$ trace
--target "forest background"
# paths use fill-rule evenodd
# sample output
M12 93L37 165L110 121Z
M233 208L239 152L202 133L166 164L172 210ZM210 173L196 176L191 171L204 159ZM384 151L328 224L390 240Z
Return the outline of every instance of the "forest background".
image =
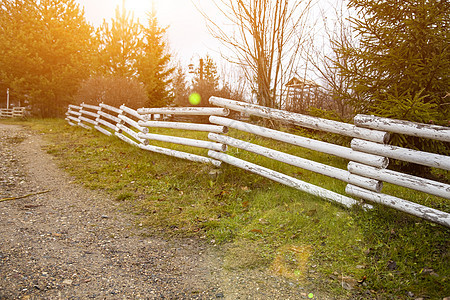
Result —
M347 121L359 113L448 126L450 57L449 44L450 5L448 1L417 0L400 2L393 0L351 0L336 2L332 10L322 11L311 0L291 1L248 0L244 1L215 0L216 13L203 11L210 32L223 46L220 70L212 56L196 57L193 64L185 66L173 55L167 40L167 28L159 25L156 9L148 12L146 20L139 20L123 7L117 6L114 18L95 28L87 22L84 11L75 0L2 0L0 14L0 91L9 90L14 103L28 106L34 115L44 117L61 116L69 103L106 103L117 106L125 104L131 107L187 106L190 93L197 92L202 96L201 106L208 106L207 99L212 95L249 102L271 107ZM420 148L424 142L396 137L394 143ZM441 145L433 145L434 151L446 151ZM215 23L219 18L228 24L225 30L221 23Z

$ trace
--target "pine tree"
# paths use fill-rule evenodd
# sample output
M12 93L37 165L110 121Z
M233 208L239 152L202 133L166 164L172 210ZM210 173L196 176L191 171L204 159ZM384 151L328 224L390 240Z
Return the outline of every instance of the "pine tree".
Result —
M211 57L208 54L205 59L199 59L199 65L195 72L195 76L193 79L193 92L200 94L201 98L201 106L210 106L208 101L210 97L217 93L219 88L219 76L217 71L217 67L215 63Z
M104 21L97 33L100 44L98 59L100 73L106 75L129 78L138 76L137 63L139 53L140 39L140 35L142 31L141 25L135 20L133 14L128 12L123 8L121 11L118 5L115 12L115 18L111 20L111 23Z
M381 116L427 123L431 121L432 123L447 125L450 107L449 100L446 96L450 82L450 53L449 49L450 41L450 2L443 0L412 0L408 1L388 0L349 0L350 8L356 10L358 16L351 19L356 36L360 38L359 47L345 46L340 49L340 57L346 57L346 64L336 61L342 75L351 83L351 87L356 93L353 103L356 112L375 114Z
M1 1L0 18L0 80L10 87L12 94L17 98L23 101L28 101L32 107L34 113L44 116L53 116L63 111L81 81L89 76L91 67L94 45L92 37L93 29L86 21L82 11L74 0L16 0L14 1Z
M423 123L431 123L448 126L450 103L448 95L450 83L450 2L446 0L411 0L407 1L391 0L349 0L349 7L357 12L357 17L351 18L354 30L359 40L359 47L347 46L340 49L339 57L347 59L342 63L335 61L342 76L354 91L355 98L350 99L356 112ZM450 148L443 143L400 135L393 135L390 143L410 148L446 154L450 153ZM426 168L408 164L406 168L422 176L427 172Z
M172 88L174 96L174 101L175 105L180 106L188 106L189 103L188 100L190 89L188 85L188 83L186 79L186 75L182 67L178 66L175 70L172 81Z
M148 98L147 107L161 107L166 106L173 101L173 95L170 90L171 76L174 72L175 68L169 66L171 55L169 54L168 47L165 41L166 28L163 28L159 26L154 9L149 15L147 27L143 27L142 31L143 37L140 48L141 51L138 64L139 80L145 84Z

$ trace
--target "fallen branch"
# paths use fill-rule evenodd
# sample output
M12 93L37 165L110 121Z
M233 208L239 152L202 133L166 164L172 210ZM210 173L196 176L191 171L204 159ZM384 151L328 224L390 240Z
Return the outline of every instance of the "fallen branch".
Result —
M24 198L35 195L42 194L50 192L50 190L45 190L47 191L43 191L32 193L22 196L15 197L5 198L0 199L0 202L12 200L15 200Z

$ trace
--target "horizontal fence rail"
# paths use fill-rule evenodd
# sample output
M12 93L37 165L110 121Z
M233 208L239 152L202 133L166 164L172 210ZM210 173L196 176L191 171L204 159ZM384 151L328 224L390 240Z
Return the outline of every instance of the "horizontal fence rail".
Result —
M376 155L383 155L390 158L404 161L418 164L426 166L450 170L450 157L442 155L436 154L420 151L389 145L379 144L371 142L358 139L352 139L351 146L354 150L368 153Z
M137 111L127 107L125 105L121 105L120 108L121 112L124 112L133 117L137 118L139 120L143 120L143 116L137 112Z
M285 111L242 102L235 101L217 97L211 97L209 101L214 105L219 106L240 112L273 120L277 120L307 128L325 131L352 137L356 137L376 142L384 143L389 140L389 134L385 132L369 129L361 128L351 124L334 121Z
M267 178L288 186L289 186L308 193L343 205L349 207L358 203L356 200L328 190L314 185L289 176L285 174L248 162L226 154L213 151L209 151L207 154L216 159Z
M139 145L140 148L146 150L178 158L202 163L208 163L213 165L217 167L221 167L221 161L199 155L194 154L175 150L156 146L150 145Z
M388 165L388 159L385 157L356 151L349 148L304 137L263 127L256 125L221 117L211 116L210 118L210 122L249 133L272 139L283 142L324 153L333 155L348 159L352 159L356 161L362 162L372 166L383 168Z
M418 191L446 199L450 199L450 184L406 174L388 169L389 159L406 161L444 170L450 170L450 158L445 155L431 153L388 145L390 134L395 133L431 139L446 142L450 141L450 128L446 127L361 115L354 117L354 124L345 123L308 116L217 97L211 97L209 102L217 107L173 107L132 109L123 105L118 108L102 103L98 105L69 105L66 118L69 124L89 129L95 128L106 135L113 135L130 144L145 150L195 162L206 163L219 167L224 163L237 167L322 198L348 207L361 204L360 200L381 204L450 228L450 214L403 199L383 193L383 182ZM228 154L229 147L247 151L270 159L279 163L296 167L330 177L346 183L345 195L340 194ZM284 143L342 158L348 160L347 169L342 169L235 138L227 135L229 128ZM311 129L333 133L354 138L349 147L334 144L229 118L230 111L234 111ZM151 132L156 128L178 129L181 133L189 131L198 131L207 133L206 141ZM208 152L205 156L173 149L169 146L163 147L151 144L157 141L170 145L175 144L204 149ZM210 125L191 122L166 121L175 115L186 116L209 116ZM362 204L366 208L372 208L367 204Z
M146 134L142 133L137 136L143 139L160 141L165 142L195 147L218 151L226 151L226 145L223 144L206 141L186 138L171 136L156 134L152 134L148 133Z
M380 181L367 178L351 174L349 171L341 169L324 164L302 158L289 154L254 144L230 137L211 133L207 136L212 140L260 155L281 162L324 175L349 183L353 183L359 186L362 186L370 190L377 191L377 192L381 191L382 185Z
M354 162L350 162L348 165L348 169L350 173L376 179L385 182L394 184L419 191L448 199L450 199L450 185L431 180L386 169L381 169L368 166Z
M394 133L403 134L424 138L427 138L446 142L450 142L450 127L446 127L400 120L391 119L373 116L363 115L356 115L354 120L355 125L360 127L376 129Z
M221 126L205 124L191 123L176 122L156 121L140 121L137 123L141 126L153 128L161 128L178 129L185 130L198 131L218 133L227 133L229 129L225 126Z
M66 114L66 119L69 124L73 126L79 126L88 129L94 128L106 135L111 136L113 135L125 142L144 150L158 153L192 161L211 164L217 167L221 166L221 162L210 157L195 154L149 144L152 141L159 141L171 144L179 144L208 150L225 151L227 146L223 144L207 140L200 140L150 133L148 128L170 128L184 130L203 131L207 133L212 132L226 133L229 129L223 126L192 123L170 122L149 121L151 114L178 114L191 116L198 115L226 115L230 112L227 109L207 107L181 108L142 108L138 111L123 105L118 108L102 103L97 106L83 103L79 105L69 105Z
M353 185L348 185L346 188L346 192L350 195L373 202L381 204L395 209L404 212L427 220L432 222L440 224L447 227L450 227L450 214L431 208L409 201L403 199L388 195L380 193L373 192Z
M222 116L226 116L229 114L229 110L225 108L207 107L168 107L164 108L141 108L136 111L142 115L151 115L155 114L170 115L199 115L208 116L213 115Z
M114 122L115 123L119 123L120 121L120 119L116 116L110 114L112 113L108 113L101 111L98 112L99 117L103 117L109 120Z
M13 107L15 108L5 109L0 109L0 118L21 118L25 117L26 112L26 108L24 107Z

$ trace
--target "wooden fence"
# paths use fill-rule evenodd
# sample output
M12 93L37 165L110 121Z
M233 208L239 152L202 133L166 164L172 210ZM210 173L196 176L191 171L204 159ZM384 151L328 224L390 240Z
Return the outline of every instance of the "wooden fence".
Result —
M25 116L26 108L24 107L15 107L11 109L0 109L0 118L20 118Z
M210 163L218 167L222 162L238 167L300 190L349 207L360 203L360 199L385 205L404 212L445 226L450 228L450 214L396 197L382 193L383 182L389 183L441 197L450 200L450 185L386 169L391 158L450 171L450 157L442 155L387 145L391 133L399 133L446 142L450 142L450 128L363 115L356 116L353 124L338 122L216 97L211 97L209 102L217 107L201 108L194 107L176 108L141 108L136 111L125 106L116 108L103 104L96 106L83 104L79 106L69 105L66 120L72 125L77 125L90 129L95 128L105 134L110 135L114 134L121 139L142 149L203 163ZM255 164L227 154L227 146L233 147L247 151L287 164L334 178L346 183L346 195L342 195L282 173ZM347 170L338 168L227 136L228 128L230 128L277 141L340 157L349 161ZM345 147L232 119L227 117L230 110L298 126L353 137L350 147ZM208 132L209 141L199 140L149 133L149 129L154 127L201 131ZM155 115L207 115L211 124L202 124L152 120ZM161 141L208 149L208 155L204 156L151 145L151 141Z
M114 135L126 142L142 149L175 157L203 163L210 163L217 167L221 166L221 161L216 160L206 155L202 156L197 154L180 151L173 149L151 145L149 141L160 141L172 144L177 144L218 151L226 151L226 146L216 142L150 133L148 128L172 128L185 130L224 133L228 130L223 126L193 123L158 121L153 120L154 116L167 115L182 115L193 116L204 115L209 116L213 115L224 116L228 114L228 110L221 108L201 107L191 108L187 107L167 108L142 108L137 111L122 105L119 109L102 103L97 106L82 104L80 106L70 105L66 114L66 120L72 125L77 125L87 129L94 128L107 135Z

